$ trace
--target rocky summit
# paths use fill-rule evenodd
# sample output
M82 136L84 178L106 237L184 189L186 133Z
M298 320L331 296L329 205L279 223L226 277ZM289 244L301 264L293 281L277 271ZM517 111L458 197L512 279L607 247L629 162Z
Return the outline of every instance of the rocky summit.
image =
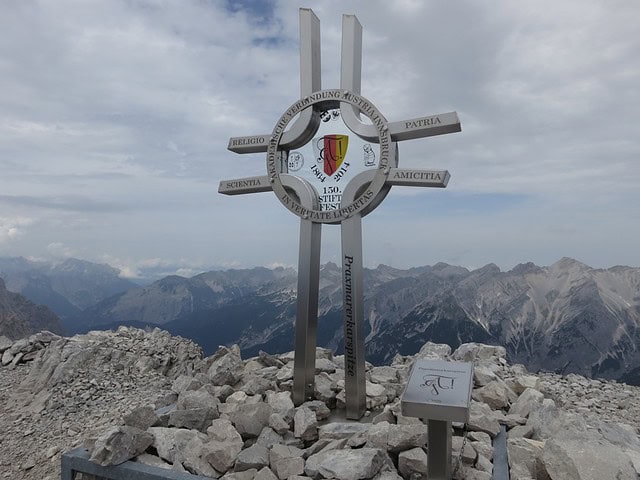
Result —
M504 348L468 342L452 352L448 345L428 343L412 356L397 355L388 366L367 366L367 413L362 422L344 422L344 358L320 347L316 352L315 399L296 407L291 400L293 353L273 355L263 352L253 358L243 358L238 346L224 347L205 359L196 344L158 329L151 331L122 327L116 331L94 332L67 338L44 332L16 342L0 338L0 355L12 358L0 368L0 390L2 445L0 449L0 479L59 479L61 453L83 445L98 465L118 465L128 461L141 462L162 469L193 473L211 478L261 480L344 479L426 479L427 426L419 419L403 416L399 401L412 365L417 358L474 362L474 386L468 424L453 424L452 460L456 479L491 479L495 469L508 468L511 479L579 480L638 479L640 474L640 388L610 381L592 380L577 375L531 374L521 365L509 365ZM507 461L503 461L495 438L505 429Z

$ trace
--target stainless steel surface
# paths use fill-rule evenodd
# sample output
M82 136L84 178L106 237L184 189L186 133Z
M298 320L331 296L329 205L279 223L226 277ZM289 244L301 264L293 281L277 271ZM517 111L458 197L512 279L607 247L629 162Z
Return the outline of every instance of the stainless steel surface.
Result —
M468 419L472 385L473 385L473 363L451 362L439 360L416 360L413 366L404 392L401 397L401 407L403 415L413 417L459 422L466 423Z
M313 398L315 375L315 361L317 329L321 233L322 225L309 220L301 219L300 224L299 256L298 271L297 301L295 335L294 382L292 394L293 403L297 406ZM317 208L318 198L313 187L303 180L291 175L282 175L283 186L299 199L300 203L308 208Z
M393 141L398 141L414 139L451 133L461 132L461 126L456 112L449 112L420 118L388 123Z
M451 448L452 442L451 421L428 420L427 424L428 432L428 439L427 466L428 472L426 477L430 480L451 480Z
M387 181L387 185L404 186L433 187L440 188L445 188L447 185L450 178L449 171L421 170L391 168Z
M343 307L344 331L345 373L346 415L348 419L359 419L366 411L365 359L364 351L365 345L363 291L362 241L361 216L357 214L342 221L341 233L342 245Z
M365 344L364 308L363 291L362 224L361 214L357 213L342 221L341 226L342 260L344 333L346 418L356 420L361 418L366 409ZM353 178L344 191L342 200L343 204L349 204L364 190L368 188L376 173L372 171L366 171Z
M222 194L231 195L254 193L270 191L272 190L271 184L268 177L264 176L248 177L236 179L224 180L220 181L218 192Z
M311 9L301 8L299 12L300 28L300 98L304 97L321 90L321 60L320 37L320 21ZM303 110L296 120L282 136L280 143L281 148L288 149L296 148L307 143L316 131L320 121L319 112L312 109ZM232 137L229 141L228 150L238 153L251 153L266 152L270 135L262 135L244 137Z
M300 218L299 268L293 391L294 402L298 405L312 396L315 373L315 360L321 231L321 223L341 223L346 377L346 416L351 419L360 419L366 408L364 339L362 232L361 219L380 204L393 185L446 187L449 177L448 172L398 169L398 149L396 141L412 139L461 131L456 112L445 113L389 123L373 104L360 95L362 58L362 27L354 15L344 15L340 89L321 90L320 33L319 20L310 9L300 9L300 99L289 107L276 123L271 134L236 137L230 139L228 149L238 153L266 152L267 175L221 181L219 193L231 195L273 190L283 205ZM307 144L319 130L321 113L338 108L348 129L366 141L379 144L377 153L368 145L360 159L366 168L360 174L356 168L344 173L341 198L331 196L326 205L320 205L319 194L336 195L335 189L325 189L315 179L305 180L300 170L305 162L302 153L290 158L291 151ZM351 134L346 131L322 132L325 148L331 149L340 141L340 155L320 156L326 163L324 174L339 175L338 158L344 165L348 139L342 139ZM419 402L409 401L405 404L409 410L422 411ZM363 117L368 117L370 123L363 122ZM447 409L442 415L452 413Z
M338 223L356 213L363 211L370 211L369 205L379 203L389 189L386 181L390 169L397 166L396 144L392 141L388 131L386 119L369 100L352 92L336 89L319 91L300 100L289 107L277 122L268 146L266 159L267 173L272 183L273 191L281 202L286 208L300 217L321 223ZM311 107L323 110L330 110L340 103L347 103L361 106L374 125L378 133L379 152L378 161L378 168L374 169L375 175L367 190L362 192L350 204L345 204L343 199L340 208L331 210L311 209L302 206L288 195L282 186L279 177L282 172L280 165L280 155L283 150L280 146L281 137L288 123L300 112Z

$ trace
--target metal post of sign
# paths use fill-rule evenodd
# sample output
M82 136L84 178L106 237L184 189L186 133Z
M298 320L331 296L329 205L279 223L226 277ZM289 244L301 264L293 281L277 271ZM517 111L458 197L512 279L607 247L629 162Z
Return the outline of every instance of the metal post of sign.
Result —
M360 95L362 62L362 27L354 15L343 15L340 89L321 90L320 57L320 22L311 9L300 9L300 99L290 106L276 123L272 133L230 138L228 149L237 153L266 152L267 175L220 181L219 192L228 195L273 191L284 206L300 218L300 236L293 397L295 405L299 405L312 396L314 386L321 229L321 223L341 225L342 248L345 354L345 387L347 418L360 419L366 408L364 295L363 290L362 219L382 202L393 185L404 186L446 187L450 176L447 171L398 169L397 142L461 131L460 123L455 111L389 123L371 101ZM330 111L342 119L346 131L318 132ZM367 142L364 158L347 152L350 136L354 141ZM315 173L306 179L301 170L304 165ZM319 190L339 200L320 200ZM324 152L301 153L311 143L313 148ZM340 154L336 156L336 142L340 142ZM374 152L372 144L378 144L378 150Z
M452 475L451 462L451 446L452 444L451 421L431 420L430 418L427 422L428 434L427 451L427 465L428 473L427 478L430 480L450 480Z
M292 399L295 405L299 405L313 398L315 374L315 359L317 328L321 235L321 224L313 222L307 219L301 218L300 225L297 301L295 335L294 380ZM312 186L302 179L289 175L282 175L283 184L299 198L301 205L311 209L318 208L318 197Z
M451 455L452 447L452 422L468 422L473 381L473 364L440 360L417 359L413 364L405 390L401 396L401 411L404 416L420 418L427 422L428 429L427 448L427 479L432 480L450 480L452 475Z

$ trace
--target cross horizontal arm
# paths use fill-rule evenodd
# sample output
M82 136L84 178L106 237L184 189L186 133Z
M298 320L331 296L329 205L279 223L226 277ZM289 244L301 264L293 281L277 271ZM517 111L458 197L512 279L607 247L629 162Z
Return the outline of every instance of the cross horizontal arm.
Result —
M393 141L398 141L421 138L438 135L459 132L461 131L461 125L458 116L456 112L444 113L407 120L389 123L389 128L391 135Z
M254 135L252 136L232 137L229 139L228 148L232 152L241 154L266 152L267 150L270 135Z
M247 177L243 178L220 181L218 192L222 194L231 195L265 192L272 190L271 183L268 176Z
M421 170L391 168L387 179L386 184L398 186L408 186L429 187L446 188L450 177L449 171Z

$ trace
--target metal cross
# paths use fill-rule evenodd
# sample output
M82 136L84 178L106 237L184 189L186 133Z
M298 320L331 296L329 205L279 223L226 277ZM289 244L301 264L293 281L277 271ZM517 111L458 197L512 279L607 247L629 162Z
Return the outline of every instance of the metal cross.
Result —
M271 135L231 137L227 148L236 153L267 152L267 175L220 181L219 193L231 195L261 192L273 190L285 206L300 217L300 233L294 369L293 402L298 405L313 397L314 391L321 232L322 223L341 223L345 362L346 417L358 420L366 411L366 392L364 346L364 316L361 218L375 208L384 198L392 185L446 188L450 175L447 171L397 169L397 141L433 136L462 131L457 114L452 112L389 123L378 111L361 96L362 28L355 15L343 15L340 90L321 90L320 22L312 10L302 8L300 12L300 101L292 106L279 121ZM288 173L286 157L290 151L307 144L318 130L320 123L320 107L338 108L346 126L361 139L384 146L388 161L378 169L366 170L351 179L342 192L340 208L331 212L320 212L318 192L308 181ZM377 122L365 123L360 118L363 113L371 118L372 112ZM292 123L288 129L284 129L290 119Z

